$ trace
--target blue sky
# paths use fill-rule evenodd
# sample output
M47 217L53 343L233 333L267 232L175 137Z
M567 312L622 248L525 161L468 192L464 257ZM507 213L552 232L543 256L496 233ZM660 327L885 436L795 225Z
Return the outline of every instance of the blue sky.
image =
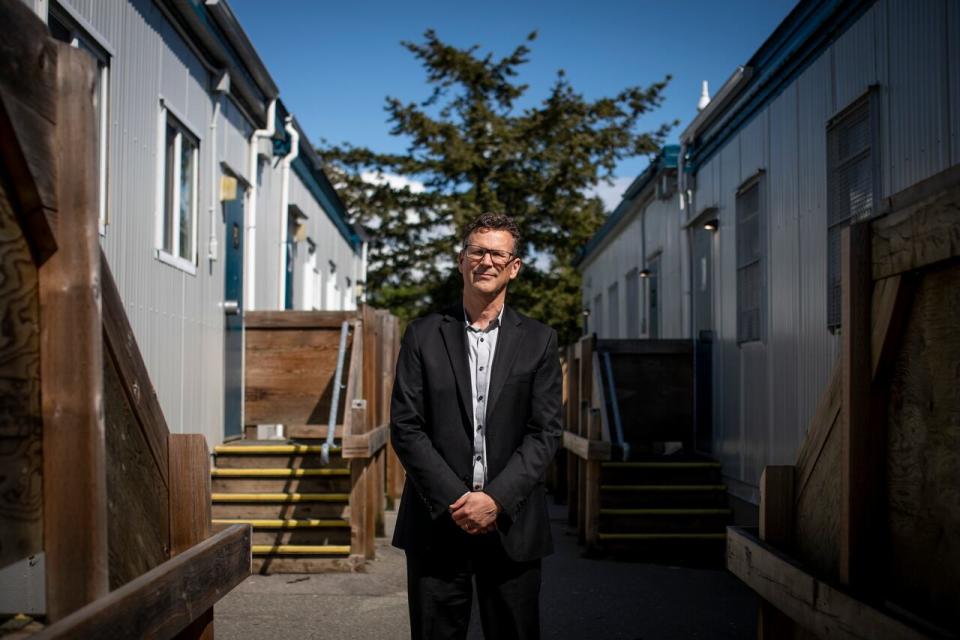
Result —
M544 98L559 69L564 69L574 88L590 99L613 94L627 86L648 84L670 73L673 77L663 107L647 117L640 126L651 129L664 122L680 119L669 140L673 142L695 114L702 79L709 81L712 95L739 64L744 64L794 6L796 0L693 0L616 2L604 0L569 2L490 1L481 3L284 0L228 0L278 86L283 102L291 109L313 141L324 138L385 151L403 151L405 141L390 135L383 106L387 95L406 101L421 100L429 95L422 68L400 44L402 40L420 41L426 28L434 28L442 40L461 47L475 45L498 56L511 52L531 30L539 33L519 80L529 84L528 98L532 104ZM616 184L598 191L611 207L625 187L647 164L645 157L622 161Z

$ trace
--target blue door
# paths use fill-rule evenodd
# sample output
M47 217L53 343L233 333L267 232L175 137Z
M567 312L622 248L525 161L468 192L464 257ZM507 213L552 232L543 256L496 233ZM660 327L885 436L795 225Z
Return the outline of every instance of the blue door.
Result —
M225 395L224 418L224 438L243 434L242 416L243 388L243 285L244 189L238 184L236 198L224 203L225 226L226 230L224 261L225 282L224 297L225 324L224 329L224 389Z

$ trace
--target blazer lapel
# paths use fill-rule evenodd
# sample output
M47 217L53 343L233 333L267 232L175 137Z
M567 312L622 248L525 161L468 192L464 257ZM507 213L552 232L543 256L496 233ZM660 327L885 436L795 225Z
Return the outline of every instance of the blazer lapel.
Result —
M463 409L468 418L469 422L465 424L468 436L472 437L473 427L473 411L471 387L471 380L467 360L465 330L462 307L456 308L451 307L444 312L440 330L452 368L456 385Z
M524 330L521 317L508 306L504 310L498 337L490 384L488 393L489 399L486 412L488 417L495 406L506 380L511 372L523 338Z

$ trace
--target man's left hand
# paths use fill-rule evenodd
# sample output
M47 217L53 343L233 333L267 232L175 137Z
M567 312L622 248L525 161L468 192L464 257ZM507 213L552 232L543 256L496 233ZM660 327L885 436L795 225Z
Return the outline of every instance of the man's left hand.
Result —
M487 494L481 491L467 492L450 507L451 514L455 523L468 533L473 534L485 533L494 529L497 516L500 510L499 505Z

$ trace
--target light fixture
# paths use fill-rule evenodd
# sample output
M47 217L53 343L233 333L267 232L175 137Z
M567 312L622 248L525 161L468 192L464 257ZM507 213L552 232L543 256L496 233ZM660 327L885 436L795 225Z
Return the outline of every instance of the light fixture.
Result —
M590 309L588 308L583 308L581 313L584 318L586 318L590 316Z
M704 229L710 231L717 231L719 227L718 219L714 218L706 221L703 226Z
M642 278L646 278L650 277L651 273L651 271L650 270L645 268L639 272L639 276Z

